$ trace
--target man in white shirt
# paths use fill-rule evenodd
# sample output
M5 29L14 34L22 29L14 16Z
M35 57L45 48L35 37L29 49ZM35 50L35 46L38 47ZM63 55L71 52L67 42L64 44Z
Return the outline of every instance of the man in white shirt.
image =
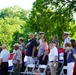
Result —
M0 55L0 59L1 71L1 75L8 75L8 62L10 55L10 54L6 48L6 45L4 43L2 46L2 50Z
M44 36L44 32L39 32L39 40L38 41L40 45L42 44L42 40L40 39Z
M65 51L65 45L66 43L70 43L70 41L69 32L64 32L63 37L64 41L63 44L63 48Z
M56 48L56 44L54 42L50 42L50 46L49 44L50 48L49 59L49 65L51 69L51 75L56 75L56 70L58 66L58 49Z

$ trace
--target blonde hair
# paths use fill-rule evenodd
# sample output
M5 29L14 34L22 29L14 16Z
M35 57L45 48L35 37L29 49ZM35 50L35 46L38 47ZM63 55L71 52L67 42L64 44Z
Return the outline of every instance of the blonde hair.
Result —
M6 49L6 44L4 44L3 43L2 48Z

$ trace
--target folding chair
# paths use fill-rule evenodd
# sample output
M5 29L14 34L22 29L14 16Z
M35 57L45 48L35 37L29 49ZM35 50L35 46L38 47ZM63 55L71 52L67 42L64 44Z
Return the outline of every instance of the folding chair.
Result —
M24 75L26 74L28 74L32 75L33 72L35 68L35 64L29 64L28 66L27 64L25 71L20 73Z
M47 65L39 65L39 74L42 75L46 75L45 72L46 74Z
M34 70L33 75L37 75L35 74L40 75L46 75L46 73L47 65L39 65L38 70L36 73Z
M64 70L67 70L67 66L63 66L62 70L60 74L61 75L67 75L65 74L64 74Z
M47 65L47 74L51 74L51 69L49 63Z
M9 74L10 75L12 75L13 71L13 67L12 70L8 70Z

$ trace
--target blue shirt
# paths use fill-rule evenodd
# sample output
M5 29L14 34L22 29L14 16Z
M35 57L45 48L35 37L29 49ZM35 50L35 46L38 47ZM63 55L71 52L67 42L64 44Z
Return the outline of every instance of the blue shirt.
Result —
M60 42L58 40L54 40L55 43Z
M36 47L37 47L37 43L35 39L33 38L31 41L30 39L28 43L30 43L27 48L26 55L28 56L32 56L33 48ZM36 57L36 52L35 55Z
M72 50L67 51L67 63L75 62L75 57L74 59L73 54L76 54L76 52L73 48Z
M76 52L76 47L74 49Z

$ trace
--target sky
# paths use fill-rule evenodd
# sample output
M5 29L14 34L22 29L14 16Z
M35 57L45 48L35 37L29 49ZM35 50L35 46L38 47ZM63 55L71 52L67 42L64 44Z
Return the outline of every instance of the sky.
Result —
M35 3L35 0L0 0L0 9L10 7L10 6L14 7L14 5L18 5L24 9L26 10L30 10L32 7L34 1ZM76 21L76 13L74 13L74 18Z
M5 8L12 6L13 8L14 5L18 5L24 9L27 10L32 8L33 1L34 2L36 1L34 0L0 0L0 9L4 8L7 7Z

